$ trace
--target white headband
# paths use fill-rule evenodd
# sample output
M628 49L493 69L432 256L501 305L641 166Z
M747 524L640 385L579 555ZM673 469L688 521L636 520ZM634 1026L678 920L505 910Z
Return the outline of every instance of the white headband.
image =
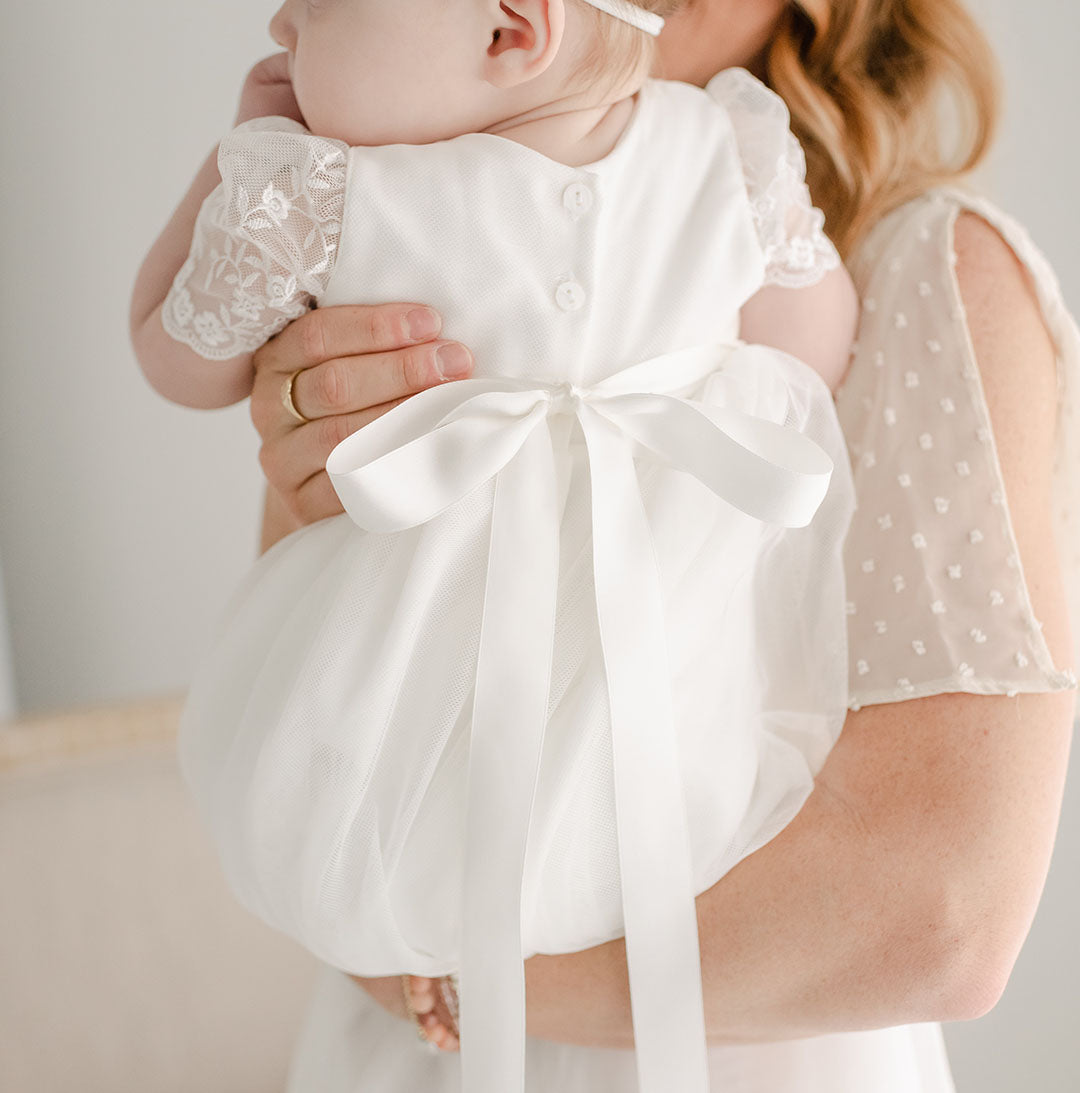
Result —
M647 12L626 0L584 0L584 2L612 16L630 24L653 36L659 35L665 23L664 18L654 13Z

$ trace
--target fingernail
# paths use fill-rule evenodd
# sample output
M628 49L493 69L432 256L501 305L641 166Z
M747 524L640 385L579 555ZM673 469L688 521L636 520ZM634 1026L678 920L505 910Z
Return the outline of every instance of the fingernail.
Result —
M410 311L405 318L405 324L407 335L413 341L423 341L436 335L441 328L441 320L439 315L429 309L421 308Z
M442 378L457 378L466 374L470 371L472 362L470 353L465 347L457 343L451 343L441 347L436 354L436 363Z

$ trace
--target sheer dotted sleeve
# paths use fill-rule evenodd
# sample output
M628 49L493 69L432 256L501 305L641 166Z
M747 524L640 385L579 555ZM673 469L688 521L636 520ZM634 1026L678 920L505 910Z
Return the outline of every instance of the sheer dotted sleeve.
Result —
M839 256L824 232L824 214L813 205L805 179L806 167L803 149L789 129L790 115L782 99L744 69L724 69L708 83L706 90L726 109L735 131L754 220L766 260L765 283L797 288L816 284L826 273L840 265Z
M304 312L326 287L337 251L344 206L347 144L314 136L300 124L284 117L257 118L236 128L221 142L218 159L222 182L206 199L197 218L190 255L177 275L161 312L165 332L209 360L225 360L254 350Z
M900 208L879 224L850 265L862 298L862 320L851 369L838 397L838 409L852 458L858 506L846 545L851 695L851 707L950 692L1009 695L1076 688L1075 674L1055 667L1032 606L1011 520L989 415L956 278L953 230L962 201L940 190ZM1063 309L1051 316L1047 306L1057 287L1044 281L1041 293L1050 328L1058 343L1062 400L1062 444L1073 443L1076 421L1068 419L1080 366L1076 328ZM1055 490L1062 520L1076 498L1076 467L1070 484L1060 478ZM1050 268L1034 270L1034 248L1011 231L1013 244L1038 281ZM1061 540L1067 580L1080 575L1075 543ZM980 210L999 227L1012 223L986 205Z

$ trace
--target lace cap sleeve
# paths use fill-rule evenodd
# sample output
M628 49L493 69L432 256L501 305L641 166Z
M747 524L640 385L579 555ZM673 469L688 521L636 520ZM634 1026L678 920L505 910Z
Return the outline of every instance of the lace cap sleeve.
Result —
M309 308L312 299L324 291L336 256L344 207L347 144L315 136L290 118L258 118L237 127L221 141L218 158L222 182L206 199L197 218L190 255L177 275L161 312L165 332L209 360L223 360L254 350Z
M806 167L803 150L789 128L790 116L782 99L744 69L727 69L713 78L705 90L725 108L734 127L754 220L766 260L765 283L798 288L815 284L841 263L837 252L824 233L824 214L814 207L805 181Z

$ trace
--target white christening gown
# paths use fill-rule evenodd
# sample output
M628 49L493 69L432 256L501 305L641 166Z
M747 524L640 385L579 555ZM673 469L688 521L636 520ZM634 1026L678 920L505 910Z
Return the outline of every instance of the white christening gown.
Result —
M804 164L780 99L737 69L701 88L652 80L640 91L629 126L609 157L571 168L503 138L476 133L431 145L349 148L281 118L247 123L221 142L222 183L202 207L191 251L162 312L166 330L212 360L252 350L310 305L420 300L443 313L445 333L474 349L474 376L418 394L338 445L327 466L348 513L293 533L261 558L230 604L196 675L181 726L180 763L239 900L334 967L362 975L461 973L463 1087L470 1093L569 1088L704 1091L708 1084L693 897L777 833L801 807L842 725L848 701L843 541L854 505L850 470L830 391L807 365L778 351L737 341L740 307L763 285L810 286L839 263L804 184ZM626 933L638 1048L606 1086L589 1076L607 1055L536 1046L524 1039L521 956L579 949ZM318 1036L360 1038L298 1066L294 1089L415 1091L440 1063L419 1055L407 1034L367 1012L340 972Z

